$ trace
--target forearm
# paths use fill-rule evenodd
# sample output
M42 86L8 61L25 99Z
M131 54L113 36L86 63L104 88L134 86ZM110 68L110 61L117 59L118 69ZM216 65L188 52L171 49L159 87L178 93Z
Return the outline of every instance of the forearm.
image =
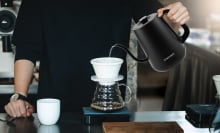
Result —
M15 93L19 93L25 96L29 95L28 94L28 90L30 82L32 78L33 73L34 65L31 61L27 60L18 60L15 62L14 69L14 77L15 87L14 89Z

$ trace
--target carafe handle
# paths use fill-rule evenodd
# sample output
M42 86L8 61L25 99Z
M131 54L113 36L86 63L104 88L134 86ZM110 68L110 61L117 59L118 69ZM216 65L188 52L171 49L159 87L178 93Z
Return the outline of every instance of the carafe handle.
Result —
M131 100L133 95L131 88L127 85L123 83L121 83L120 82L119 87L121 86L125 86L128 90L129 94L129 99L126 101L124 101L126 105L127 104L130 103Z

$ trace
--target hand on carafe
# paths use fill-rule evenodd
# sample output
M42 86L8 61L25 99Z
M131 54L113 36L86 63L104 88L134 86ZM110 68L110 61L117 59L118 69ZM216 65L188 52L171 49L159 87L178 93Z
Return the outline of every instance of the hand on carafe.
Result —
M163 14L164 9L165 10L169 10L170 11L166 14L168 15L163 15L165 16L164 18L171 27L176 31L180 26L181 25L182 25L189 21L190 18L188 10L181 2L175 2L157 10L158 15L160 18Z
M34 111L34 109L32 105L26 101L22 100L19 100L15 101L11 101L6 105L5 106L5 110L8 115L12 117L27 117L31 116Z

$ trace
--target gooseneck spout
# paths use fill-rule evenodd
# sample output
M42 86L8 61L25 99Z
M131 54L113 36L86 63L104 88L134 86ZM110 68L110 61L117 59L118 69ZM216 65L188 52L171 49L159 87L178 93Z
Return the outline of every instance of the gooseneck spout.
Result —
M114 44L111 48L109 54L110 57L113 49L113 48L117 47L120 48L126 52L135 60L139 62L144 62L148 61L148 57L144 58L145 59L140 59L134 56L130 50L129 52L129 49L125 46L121 44Z

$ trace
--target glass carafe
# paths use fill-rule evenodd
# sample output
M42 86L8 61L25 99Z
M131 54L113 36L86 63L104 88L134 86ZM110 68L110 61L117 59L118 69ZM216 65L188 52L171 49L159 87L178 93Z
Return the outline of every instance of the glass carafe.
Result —
M110 84L102 84L98 82L97 83L96 89L94 93L94 98L93 96L92 102L90 106L92 108L96 110L108 112L116 111L124 108L125 107L125 103L129 102L131 98L131 90L128 86L124 84L120 84L116 81ZM123 98L122 98L120 89L118 88L121 86L126 86L126 88L128 88L130 95L129 95L130 97L128 101L124 102Z

